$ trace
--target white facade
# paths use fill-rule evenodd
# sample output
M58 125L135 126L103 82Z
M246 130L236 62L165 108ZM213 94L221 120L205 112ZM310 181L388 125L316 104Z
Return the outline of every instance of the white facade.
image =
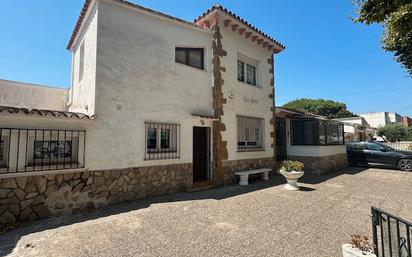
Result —
M82 113L95 118L92 120L66 119L62 117L1 113L0 126L5 127L51 129L69 129L84 130L88 133L85 148L85 170L105 170L160 165L193 163L193 126L212 128L214 119L204 117L214 116L212 87L214 82L212 58L213 54L213 30L163 15L119 1L101 0L92 0L69 50L72 52L72 84L69 90L40 88L23 85L12 86L0 84L1 92L0 105L46 109ZM223 93L227 100L222 118L227 130L222 133L223 140L227 142L228 160L270 158L274 156L271 119L273 100L268 97L273 91L271 84L272 75L269 71L272 67L267 60L272 57L274 52L224 27L224 18L218 20L221 28L223 47L228 55L221 59L221 65L225 67ZM180 124L179 146L179 159L145 160L146 150L146 122ZM238 151L237 124L237 115L264 119L263 134L263 149L259 151ZM175 47L195 47L204 49L204 70L202 70L175 62ZM256 63L257 75L257 86L252 86L237 80L237 61L239 57L252 59ZM193 116L193 114L204 114L203 118Z
M382 127L389 124L402 123L402 118L399 114L391 112L372 112L370 113L363 113L358 115L362 117L363 117L371 127L376 128Z

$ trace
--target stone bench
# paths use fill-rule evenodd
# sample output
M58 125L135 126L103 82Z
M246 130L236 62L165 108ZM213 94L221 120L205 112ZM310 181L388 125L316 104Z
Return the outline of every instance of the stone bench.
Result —
M268 174L272 170L268 168L261 168L263 169L248 170L236 172L234 174L239 176L240 178L239 185L248 185L248 179L250 174L259 174L260 172L262 180L269 180Z

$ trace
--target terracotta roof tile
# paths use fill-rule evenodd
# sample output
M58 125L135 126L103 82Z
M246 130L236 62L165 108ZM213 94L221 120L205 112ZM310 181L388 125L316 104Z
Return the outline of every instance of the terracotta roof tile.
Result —
M46 116L50 114L51 116L56 117L61 117L72 118L72 117L76 118L81 119L85 118L90 120L94 119L94 116L90 116L86 114L82 113L73 112L59 111L53 110L37 109L33 109L18 107L4 106L0 106L0 113L4 111L6 111L12 114L16 114L22 112L25 114L29 115L33 115Z
M196 23L207 15L215 10L220 10L233 17L237 19L249 27L254 30L258 33L265 37L277 45L283 50L287 47L285 46L268 35L255 27L245 20L231 11L218 4L216 4L206 11L196 19L193 21Z

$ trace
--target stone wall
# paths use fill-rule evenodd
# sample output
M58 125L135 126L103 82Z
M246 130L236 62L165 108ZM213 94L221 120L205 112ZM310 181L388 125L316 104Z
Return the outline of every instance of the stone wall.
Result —
M0 231L17 223L29 220L34 220L69 213L75 213L98 208L110 204L136 200L151 196L183 191L192 186L192 164L177 164L175 165L155 166L103 171L90 171L52 175L31 176L12 178L0 179Z
M239 171L262 168L270 168L272 169L275 165L275 163L274 158L260 158L256 159L233 160L223 161L224 179L224 184L226 185L233 184L238 182L238 178L236 177L234 173L238 171Z
M302 162L305 166L305 172L310 174L314 174L321 175L337 171L347 167L348 165L347 156L346 152L341 154L334 155L318 157L306 156L288 156L288 160L297 160Z

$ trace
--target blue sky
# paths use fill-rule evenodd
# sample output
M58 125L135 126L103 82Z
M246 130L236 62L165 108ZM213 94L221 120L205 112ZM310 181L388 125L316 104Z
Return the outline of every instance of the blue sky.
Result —
M294 1L282 0L255 0L251 6L250 1L216 0L195 1L191 0L176 1L164 0L130 0L133 2L191 21L216 2L229 9L286 45L286 50L276 57L276 104L280 105L296 98L322 98L336 100L346 103L351 111L358 113L372 111L392 111L412 117L412 102L409 97L412 92L412 80L394 59L391 53L386 53L381 49L382 28L376 25L368 26L353 23L349 18L354 16L354 8L349 0L330 1L322 0L298 0ZM70 83L71 56L65 48L83 4L83 0L58 1L48 0L29 1L25 0L0 1L0 27L2 31L0 35L0 78L63 87L68 87Z

